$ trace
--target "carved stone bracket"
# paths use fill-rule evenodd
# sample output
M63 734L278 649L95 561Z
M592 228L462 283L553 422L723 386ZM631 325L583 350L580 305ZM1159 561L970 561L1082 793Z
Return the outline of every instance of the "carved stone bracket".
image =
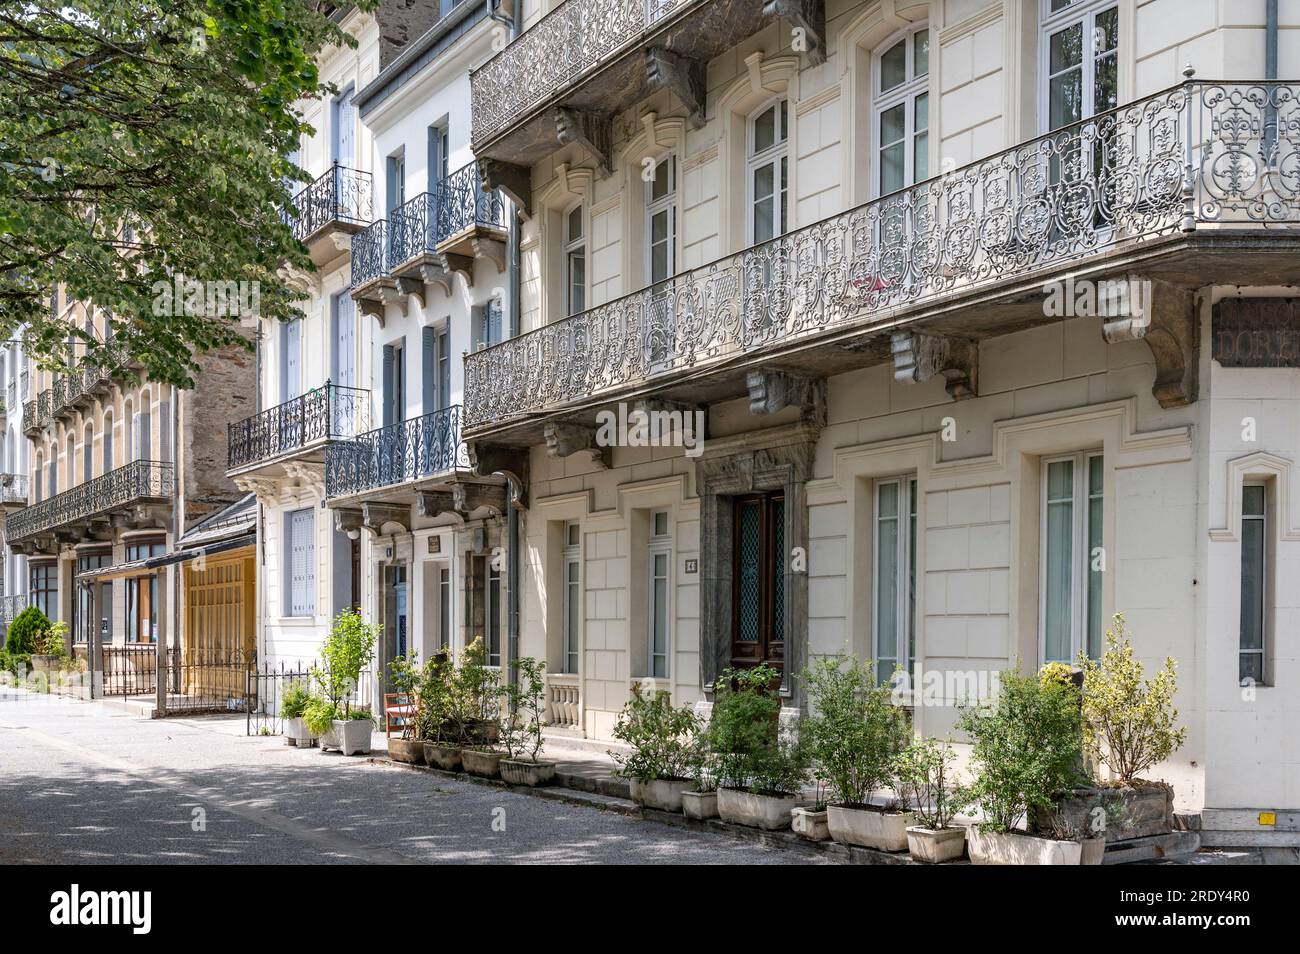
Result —
M563 422L551 422L546 424L544 431L548 455L554 458L566 458L578 453L589 453L593 465L601 471L610 467L609 448L601 446L597 443L597 432L595 428L583 425Z
M806 49L801 51L795 46L796 52L805 52L810 62L815 65L824 63L826 59L826 47L825 43L826 27L825 0L765 0L763 13L765 17L773 17L782 19L794 29L802 30Z
M479 508L488 508L498 514L503 513L507 503L506 487L500 484L458 483L447 491L418 491L416 509L417 515L426 518L433 518L446 513L451 513L462 521L467 520Z
M974 340L912 332L897 332L891 338L891 351L894 360L895 380L901 383L924 383L940 373L945 377L947 394L958 400L976 396L978 345Z
M335 527L338 532L349 534L362 529L364 525L362 510L355 508L339 508L334 510L335 518Z
M425 285L437 285L441 287L446 295L450 296L452 292L452 277L441 263L430 260L426 260L418 266L419 277Z
M475 442L467 442L467 451L473 473L483 477L502 473L507 479L511 489L511 503L519 509L527 509L527 493L529 473L528 449Z
M467 517L469 512L465 509L463 499L457 499L457 494L453 491L421 491L417 493L416 510L417 516L428 519L435 518L445 513L451 513L463 522Z
M748 373L746 381L749 394L751 414L775 414L789 407L797 406L803 410L805 419L823 426L826 418L826 383L824 379L818 379L776 370L756 370Z
M1125 284L1131 290L1117 306L1113 304L1105 309L1103 335L1108 343L1143 340L1147 345L1156 362L1156 379L1151 391L1162 407L1167 409L1189 405L1197 399L1199 329L1192 290L1161 281L1130 277Z
M408 533L411 528L411 515L409 506L401 504L392 504L372 502L364 502L361 507L362 519L362 525L374 533L378 534L382 532L382 527L388 523L397 523Z
M418 278L400 277L396 279L398 291L404 296L415 297L422 309L427 307L425 282Z
M384 326L385 318L385 308L382 302L368 299L357 299L356 302L358 309L362 315L377 319L381 328Z
M557 106L554 113L557 140L560 145L579 144L596 158L601 179L612 174L612 163L610 155L611 133L610 124L608 120L594 114Z
M648 83L652 89L669 89L688 108L691 128L699 129L705 125L706 65L703 61L689 59L664 48L650 47L645 50L645 66Z
M508 196L527 219L532 216L532 200L531 171L528 167L486 157L479 157L477 161L483 188L488 193L498 188Z
M506 243L498 238L479 235L470 241L476 258L483 258L492 262L499 273L504 273L506 269Z
M473 284L473 266L474 260L473 256L450 252L438 254L442 268L449 276L459 273L463 276L467 284Z

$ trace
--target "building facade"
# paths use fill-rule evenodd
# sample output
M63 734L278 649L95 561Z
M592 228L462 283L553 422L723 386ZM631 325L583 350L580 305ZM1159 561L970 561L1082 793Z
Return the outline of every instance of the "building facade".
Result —
M508 194L522 219L519 335L465 356L463 436L477 473L505 476L518 523L518 653L547 661L550 721L574 733L606 740L635 683L668 690L677 703L704 703L723 669L766 661L782 670L781 693L792 716L804 705L797 673L814 657L845 651L910 674L907 690L919 732L946 734L967 691L998 671L1097 654L1113 613L1124 613L1148 672L1173 656L1188 743L1154 774L1173 783L1180 808L1202 812L1209 843L1249 831L1282 843L1295 834L1260 828L1260 812L1300 808L1300 747L1285 727L1300 708L1300 662L1288 574L1299 559L1294 498L1300 359L1291 344L1299 199L1293 97L1300 7L1282 2L1280 30L1255 6L1161 0L962 0L799 3L705 0L622 7L605 0L522 0L518 35L470 74L473 151L486 186Z
M23 431L22 412L24 398L27 392L27 364L20 335L0 347L0 401L3 405L3 436L0 440L0 511L6 516L26 507L28 500L28 443ZM11 552L0 542L0 559L3 563L3 572L0 576L3 591L0 595L0 632L6 632L10 621L26 607L27 571L25 556Z

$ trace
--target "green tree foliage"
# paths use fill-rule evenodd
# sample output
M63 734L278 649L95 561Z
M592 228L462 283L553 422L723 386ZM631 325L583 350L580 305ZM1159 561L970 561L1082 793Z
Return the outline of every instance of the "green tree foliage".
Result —
M44 639L51 628L51 622L41 609L35 606L28 606L13 619L8 628L5 645L6 651L11 654L31 654L39 652Z
M361 673L373 660L376 642L381 630L377 624L367 624L359 611L349 609L342 612L336 617L322 648L323 669L315 670L316 679L324 699L336 714L335 718L345 718L350 710L350 702L358 687Z
M293 317L297 295L276 271L281 262L310 269L310 261L280 216L305 174L287 159L309 128L295 112L294 102L326 94L313 59L327 44L355 44L328 15L328 6L307 0L68 0L53 4L0 0L0 228L0 338L27 326L27 353L47 368L67 363L68 325L52 318L50 290L62 286L71 299L93 303L111 313L112 344L76 328L86 358L110 369L137 364L146 377L184 387L192 384L196 353L247 342L236 314L217 315L205 305L194 313L155 313L156 285L179 275L202 282L257 282L260 314L276 319Z
M631 699L620 715L613 732L615 739L631 747L630 754L611 750L610 755L619 763L621 776L647 782L659 779L681 780L688 777L697 761L695 753L701 723L691 706L673 707L669 693L664 691L643 692L639 684L634 686Z

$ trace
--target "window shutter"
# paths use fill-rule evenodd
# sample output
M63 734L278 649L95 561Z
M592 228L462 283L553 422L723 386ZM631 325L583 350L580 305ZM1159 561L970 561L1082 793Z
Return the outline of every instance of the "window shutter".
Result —
M164 401L159 404L160 411L159 460L166 462L171 460L171 420L170 401Z
M440 408L450 407L450 332L444 329L438 336L438 399Z
M395 350L392 345L384 345L382 351L383 418L383 425L387 426L394 423L395 417L393 412L395 403L394 386L394 362Z
M502 341L502 305L500 299L493 299L487 304L486 317L487 321L486 340L488 344L496 344Z
M331 368L331 380L336 384L346 387L355 387L355 319L354 304L350 296L344 293L331 297L331 318L333 349Z
M288 614L292 616L314 616L314 511L307 509L293 512L288 515L288 594Z
M438 409L437 392L437 330L429 325L421 329L422 392L423 412L429 414Z

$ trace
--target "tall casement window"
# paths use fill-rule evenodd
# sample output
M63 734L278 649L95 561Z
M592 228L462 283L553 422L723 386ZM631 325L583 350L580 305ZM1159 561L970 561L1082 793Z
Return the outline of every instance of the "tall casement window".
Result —
M356 113L354 105L355 89L350 86L332 101L331 116L333 129L332 146L332 160L347 168L355 163Z
M356 368L356 353L357 349L355 305L349 293L341 292L331 297L330 311L333 330L333 346L331 358L331 379L334 384L346 387L354 387L357 379Z
M668 511L654 511L651 516L651 537L649 545L648 615L647 628L649 639L649 674L655 678L666 678L670 675L671 591L672 538Z
M127 640L137 642L156 642L158 635L159 611L159 588L158 575L154 573L144 577L133 577L127 580ZM156 540L131 544L126 549L127 563L160 556L166 552L167 546L163 541Z
M896 667L903 667L910 681L915 664L915 614L917 515L917 481L913 478L901 477L875 482L873 564L875 568L873 593L874 617L874 657L877 662L879 681L888 683Z
M484 631L486 635L487 666L501 666L501 656L503 611L501 570L495 559L489 556L484 558Z
M314 509L310 507L286 513L285 518L284 547L284 615L294 617L304 617L313 616L315 612L315 600Z
M504 338L504 311L501 299L494 297L484 304L473 309L471 327L475 350L479 350L500 343Z
M280 325L280 360L281 402L288 401L302 393L301 370L302 335L302 319L295 319Z
M750 666L765 662L781 667L784 657L785 580L787 561L785 542L785 504L783 492L737 497L734 504L733 527L733 620L732 659L735 666Z
M106 411L103 421L102 440L102 473L107 473L113 469L113 441L114 419L111 411Z
M390 219L393 212L404 204L406 200L406 172L404 151L399 151L386 159L386 193L387 212Z
M39 564L29 563L29 603L39 608L50 620L59 619L57 586L58 580L57 563L52 562Z
M584 206L579 203L566 212L564 218L565 306L567 315L573 315L586 310L587 260L584 215Z
M84 429L82 447L82 482L89 482L93 477L93 449L94 433L92 424L87 423Z
M751 117L748 124L748 143L747 176L749 233L750 245L765 242L784 233L788 226L788 104L784 98L766 106Z
M404 420L406 409L406 368L405 341L404 339L382 347L383 424L387 426Z
M87 586L78 586L77 611L74 629L74 640L79 643L86 643L94 637L104 642L111 642L112 596L112 581L93 582ZM78 575L114 565L111 552L104 551L96 553L79 555L76 562ZM92 588L94 603L92 616Z
M884 195L928 179L928 86L929 32L926 27L909 32L891 43L879 56L876 64L874 126L876 139L879 195Z
M672 276L675 270L676 217L676 168L675 157L671 155L655 164L653 177L646 182L646 226L647 278L650 284L660 283Z
M1268 509L1267 486L1257 483L1246 483L1242 489L1240 642L1239 680L1244 684L1266 684L1265 645L1268 610L1267 605L1269 564L1268 557Z
M437 334L436 348L437 354L437 365L436 372L439 408L448 408L451 403L450 395L451 387L451 343L448 323Z
M44 462L42 453L38 452L35 459L33 487L33 502L39 502L43 499L42 492Z
M581 627L583 608L581 586L581 527L576 521L566 523L564 533L565 544L563 553L564 579L563 604L563 673L577 674L579 670L581 635Z
M1042 109L1047 129L1057 129L1115 107L1118 102L1118 57L1119 27L1118 6L1110 0L1039 0L1042 4L1042 73L1045 82Z
M1044 460L1042 473L1040 598L1041 614L1042 652L1044 662L1072 662L1082 650L1092 658L1099 658L1104 627L1101 613L1102 577L1107 559L1102 547L1104 466L1102 455L1084 453Z
M449 567L444 565L439 567L438 572L439 621L438 644L440 648L448 650L451 646L451 616L452 591L451 572Z

